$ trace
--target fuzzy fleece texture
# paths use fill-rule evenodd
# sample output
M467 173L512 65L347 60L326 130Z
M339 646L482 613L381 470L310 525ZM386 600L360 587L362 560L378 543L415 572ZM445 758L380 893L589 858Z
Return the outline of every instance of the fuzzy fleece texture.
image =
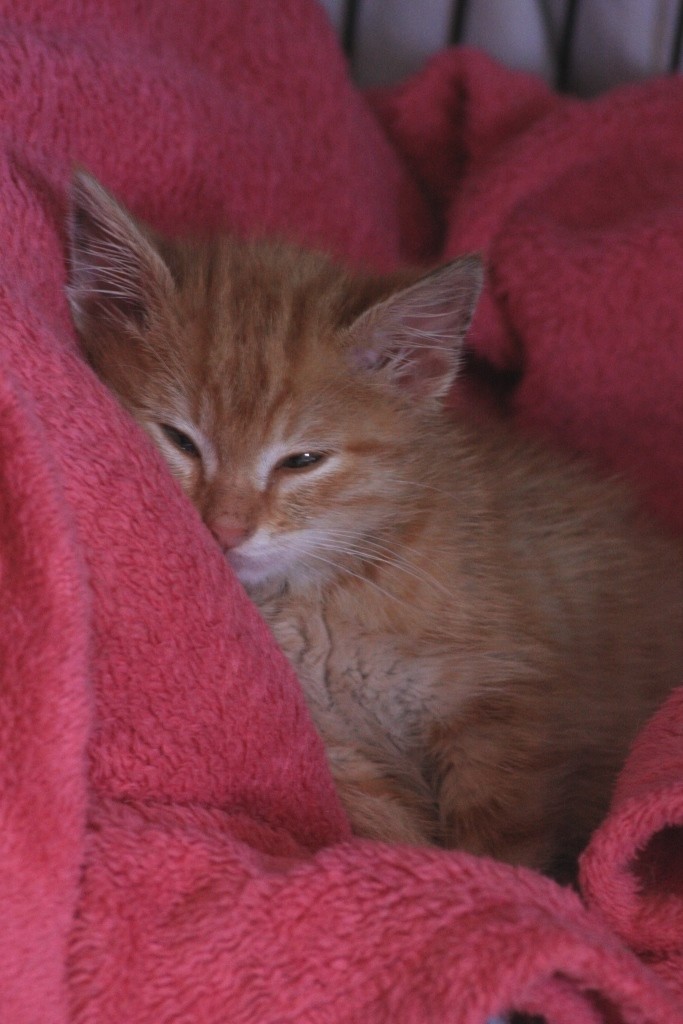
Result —
M296 681L208 534L150 447L81 359L64 298L64 198L73 163L88 167L135 211L165 231L221 229L284 234L380 269L483 249L491 267L490 285L472 333L473 350L509 382L508 405L520 424L630 474L653 510L683 530L683 81L668 79L618 91L590 104L555 96L536 80L504 70L475 52L446 52L400 88L363 98L351 85L333 34L313 0L197 0L185 6L147 0L2 0L0 33L0 855L0 1019L11 1024L348 1024L478 1023L514 1008L544 1015L549 1024L673 1024L683 1021L683 697L677 692L642 732L619 781L611 810L583 857L580 895L526 871L455 853L398 848L352 839Z

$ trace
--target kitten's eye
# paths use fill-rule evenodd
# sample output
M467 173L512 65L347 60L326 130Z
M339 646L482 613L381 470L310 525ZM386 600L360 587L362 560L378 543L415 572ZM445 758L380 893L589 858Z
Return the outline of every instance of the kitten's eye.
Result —
M306 469L320 462L325 458L325 454L321 452L300 452L287 457L280 462L277 467L278 469L295 470L299 470Z
M200 458L200 454L199 450L193 441L186 434L172 426L165 424L161 424L161 428L167 437L178 449L194 458Z

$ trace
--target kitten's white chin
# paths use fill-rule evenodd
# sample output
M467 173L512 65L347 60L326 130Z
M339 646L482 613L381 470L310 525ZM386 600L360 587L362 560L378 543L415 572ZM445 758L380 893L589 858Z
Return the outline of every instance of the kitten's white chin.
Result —
M275 536L259 531L237 547L226 551L226 556L232 568L246 589L288 583L295 585L304 585L328 575L327 559L311 562L314 533L308 529Z
M310 567L302 556L306 547L299 544L303 535L297 535L297 541L284 542L282 538L275 544L254 537L237 548L232 548L225 552L225 556L243 586L249 591L259 588L289 584L306 584L321 577L321 569L316 566Z
M281 585L285 583L292 575L298 575L292 562L284 553L278 552L251 554L240 549L233 549L225 553L229 563L240 581L248 591L258 588Z
M233 549L226 553L228 561L242 584L247 588L257 586L274 579L282 575L282 567L272 564L265 564L262 558L252 556L237 549Z

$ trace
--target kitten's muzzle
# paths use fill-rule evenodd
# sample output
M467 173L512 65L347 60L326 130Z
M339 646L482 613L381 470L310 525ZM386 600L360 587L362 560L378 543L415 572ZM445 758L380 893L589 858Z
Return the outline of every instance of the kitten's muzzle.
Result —
M231 550L237 547L246 540L250 533L249 530L243 522L228 516L221 516L216 519L208 523L209 528L218 542L225 551Z

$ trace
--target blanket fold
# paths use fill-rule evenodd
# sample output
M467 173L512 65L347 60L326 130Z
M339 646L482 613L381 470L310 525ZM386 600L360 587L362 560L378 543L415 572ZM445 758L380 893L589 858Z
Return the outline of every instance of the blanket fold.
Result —
M79 966L76 995L85 1020L148 1020L150 996L157 1019L172 1019L180 996L191 1000L193 1019L234 1021L449 1020L457 997L458 1020L470 1024L511 1006L530 1011L552 1008L555 1021L595 1020L598 1005L607 1013L626 1006L636 1020L676 1020L676 1003L662 985L583 909L577 896L529 873L461 855L446 858L435 851L397 850L370 843L339 844L308 859L273 858L235 842L235 832L223 814L200 808L186 809L181 819L174 808L112 804L101 806L93 837L73 945ZM88 993L110 985L117 972L118 951L131 933L137 935L136 956L117 985L117 1016L102 1016L102 1005L88 1006ZM486 976L486 986L472 986L471 978ZM163 978L173 978L176 989L163 985ZM206 935L212 936L208 961Z
M352 839L295 677L205 529L151 447L80 357L63 295L65 194L73 164L85 165L140 215L165 231L279 232L379 269L444 258L471 247L487 253L491 279L470 342L477 360L510 374L509 407L520 425L630 475L653 512L683 530L682 274L683 85L673 79L632 87L587 104L555 96L536 79L507 71L474 51L449 51L400 88L363 98L351 84L334 36L314 0L202 0L174 7L163 0L0 0L0 496L0 1020L21 1024L389 1023L450 1022L477 1024L514 1009L542 1015L549 1024L675 1024L683 1021L683 694L678 691L641 733L619 781L611 810L583 857L580 894L528 872L458 853L388 846Z
M1 958L0 1003L2 1017L8 1021L39 1020L46 1003L61 1016L65 1008L64 967L78 890L80 858L86 824L86 782L85 755L90 709L87 642L90 610L84 569L47 439L28 397L12 379L4 358L0 355L0 582L3 590L0 605L0 858Z
M681 780L681 752L683 748L683 690L678 689L638 737L617 785L611 813L584 856L582 866L582 886L587 899L597 907L606 921L635 950L662 962L665 972L677 967L679 983L683 973L683 795Z

